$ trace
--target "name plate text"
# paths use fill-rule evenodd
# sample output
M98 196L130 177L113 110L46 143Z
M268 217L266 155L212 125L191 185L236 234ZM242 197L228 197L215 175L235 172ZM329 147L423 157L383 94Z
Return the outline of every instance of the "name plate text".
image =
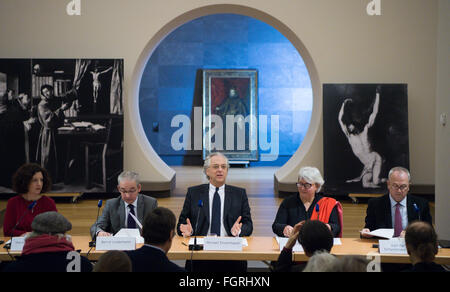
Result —
M407 254L406 246L404 238L391 238L393 239L385 240L379 240L379 246L380 254Z
M10 250L13 251L22 251L25 243L25 237L13 237L11 241L11 246Z
M242 251L243 246L243 242L242 238L238 237L205 237L204 240L204 250L219 251Z
M115 250L125 251L130 250L135 250L136 248L136 238L132 237L97 237L96 244L96 250L102 251Z

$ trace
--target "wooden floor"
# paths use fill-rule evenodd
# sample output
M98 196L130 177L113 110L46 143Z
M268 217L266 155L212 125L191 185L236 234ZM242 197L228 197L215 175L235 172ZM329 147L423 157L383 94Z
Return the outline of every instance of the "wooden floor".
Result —
M254 226L253 236L273 236L271 227L277 211L282 199L276 197L273 192L273 175L277 168L269 167L259 167L254 169L236 168L230 169L229 175L227 181L230 184L246 188L248 194ZM73 235L89 235L90 226L94 223L97 213L97 199L94 200L85 195L75 204L70 203L69 200L57 200L57 210L72 222L73 228L70 233ZM177 185L173 196L166 198L158 198L158 205L171 209L178 218L182 208L187 187L207 182L202 173L202 169L198 167L183 167L181 168L175 168L177 175L176 179ZM367 203L354 204L348 199L342 199L341 202L343 206L344 222L343 237L359 237L359 231L364 225L364 220L366 213ZM0 211L6 208L6 200L0 200ZM434 219L434 204L431 204L431 212ZM4 230L0 229L2 235Z

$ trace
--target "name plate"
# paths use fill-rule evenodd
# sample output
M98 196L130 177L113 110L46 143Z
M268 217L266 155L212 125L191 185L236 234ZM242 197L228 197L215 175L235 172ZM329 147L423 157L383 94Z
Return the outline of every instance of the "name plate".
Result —
M204 240L204 250L219 251L242 251L243 246L243 242L242 238L238 237L205 237Z
M136 238L132 237L97 237L96 244L96 250L102 251L117 250L124 251L131 250L135 250L136 248Z
M25 243L25 237L13 237L11 241L11 246L10 250L13 251L22 251Z
M407 254L406 246L404 238L391 238L393 239L385 240L379 240L379 246L380 254Z

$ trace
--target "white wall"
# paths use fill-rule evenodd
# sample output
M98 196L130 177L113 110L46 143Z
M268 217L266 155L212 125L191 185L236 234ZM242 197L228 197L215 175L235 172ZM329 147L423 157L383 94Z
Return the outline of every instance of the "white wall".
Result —
M450 46L450 1L446 0L439 0L439 7L438 36L437 73L437 91L436 114L435 122L436 126L436 194L435 198L436 206L436 215L435 222L437 231L440 238L450 240L450 214L449 210L450 206L450 116L450 82L449 84L450 70L449 52ZM447 126L442 126L439 121L439 118L442 113L447 114Z
M436 81L437 35L437 0L408 0L382 1L382 16L368 16L365 9L370 0L250 0L244 1L220 0L81 0L81 16L68 16L65 11L69 0L0 0L0 58L123 58L125 70L125 167L142 173L142 179L149 182L170 180L175 172L161 164L146 140L139 122L137 107L137 90L140 72L149 53L163 35L169 31L167 24L181 24L184 19L205 12L201 9L191 14L187 12L206 6L225 3L248 6L257 11L268 14L282 23L299 39L309 53L316 70L315 98L321 98L321 83L408 83L409 95L409 129L412 177L415 184L434 184L435 170L435 151L440 151L435 142ZM310 133L311 147L304 153L302 161L294 159L290 162L291 166L278 173L280 182L295 181L297 170L303 162L323 168L321 103L315 100L315 108L314 131ZM442 59L448 58L448 52L442 44ZM441 89L448 95L448 87Z

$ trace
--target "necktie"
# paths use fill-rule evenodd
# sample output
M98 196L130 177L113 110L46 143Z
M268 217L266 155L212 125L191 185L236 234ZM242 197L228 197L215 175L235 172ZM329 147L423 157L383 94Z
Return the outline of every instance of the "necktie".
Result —
M399 237L403 229L402 224L402 219L400 211L400 203L398 203L396 204L395 217L394 234L394 237Z
M216 190L214 194L212 208L211 229L211 234L215 234L220 237L221 223L221 204L220 197L218 192L219 188L216 188Z
M127 220L127 228L131 228L132 229L136 228L136 223L134 219L129 215L131 214L135 216L134 207L134 205L130 205L132 204L128 205L129 209L129 214Z

